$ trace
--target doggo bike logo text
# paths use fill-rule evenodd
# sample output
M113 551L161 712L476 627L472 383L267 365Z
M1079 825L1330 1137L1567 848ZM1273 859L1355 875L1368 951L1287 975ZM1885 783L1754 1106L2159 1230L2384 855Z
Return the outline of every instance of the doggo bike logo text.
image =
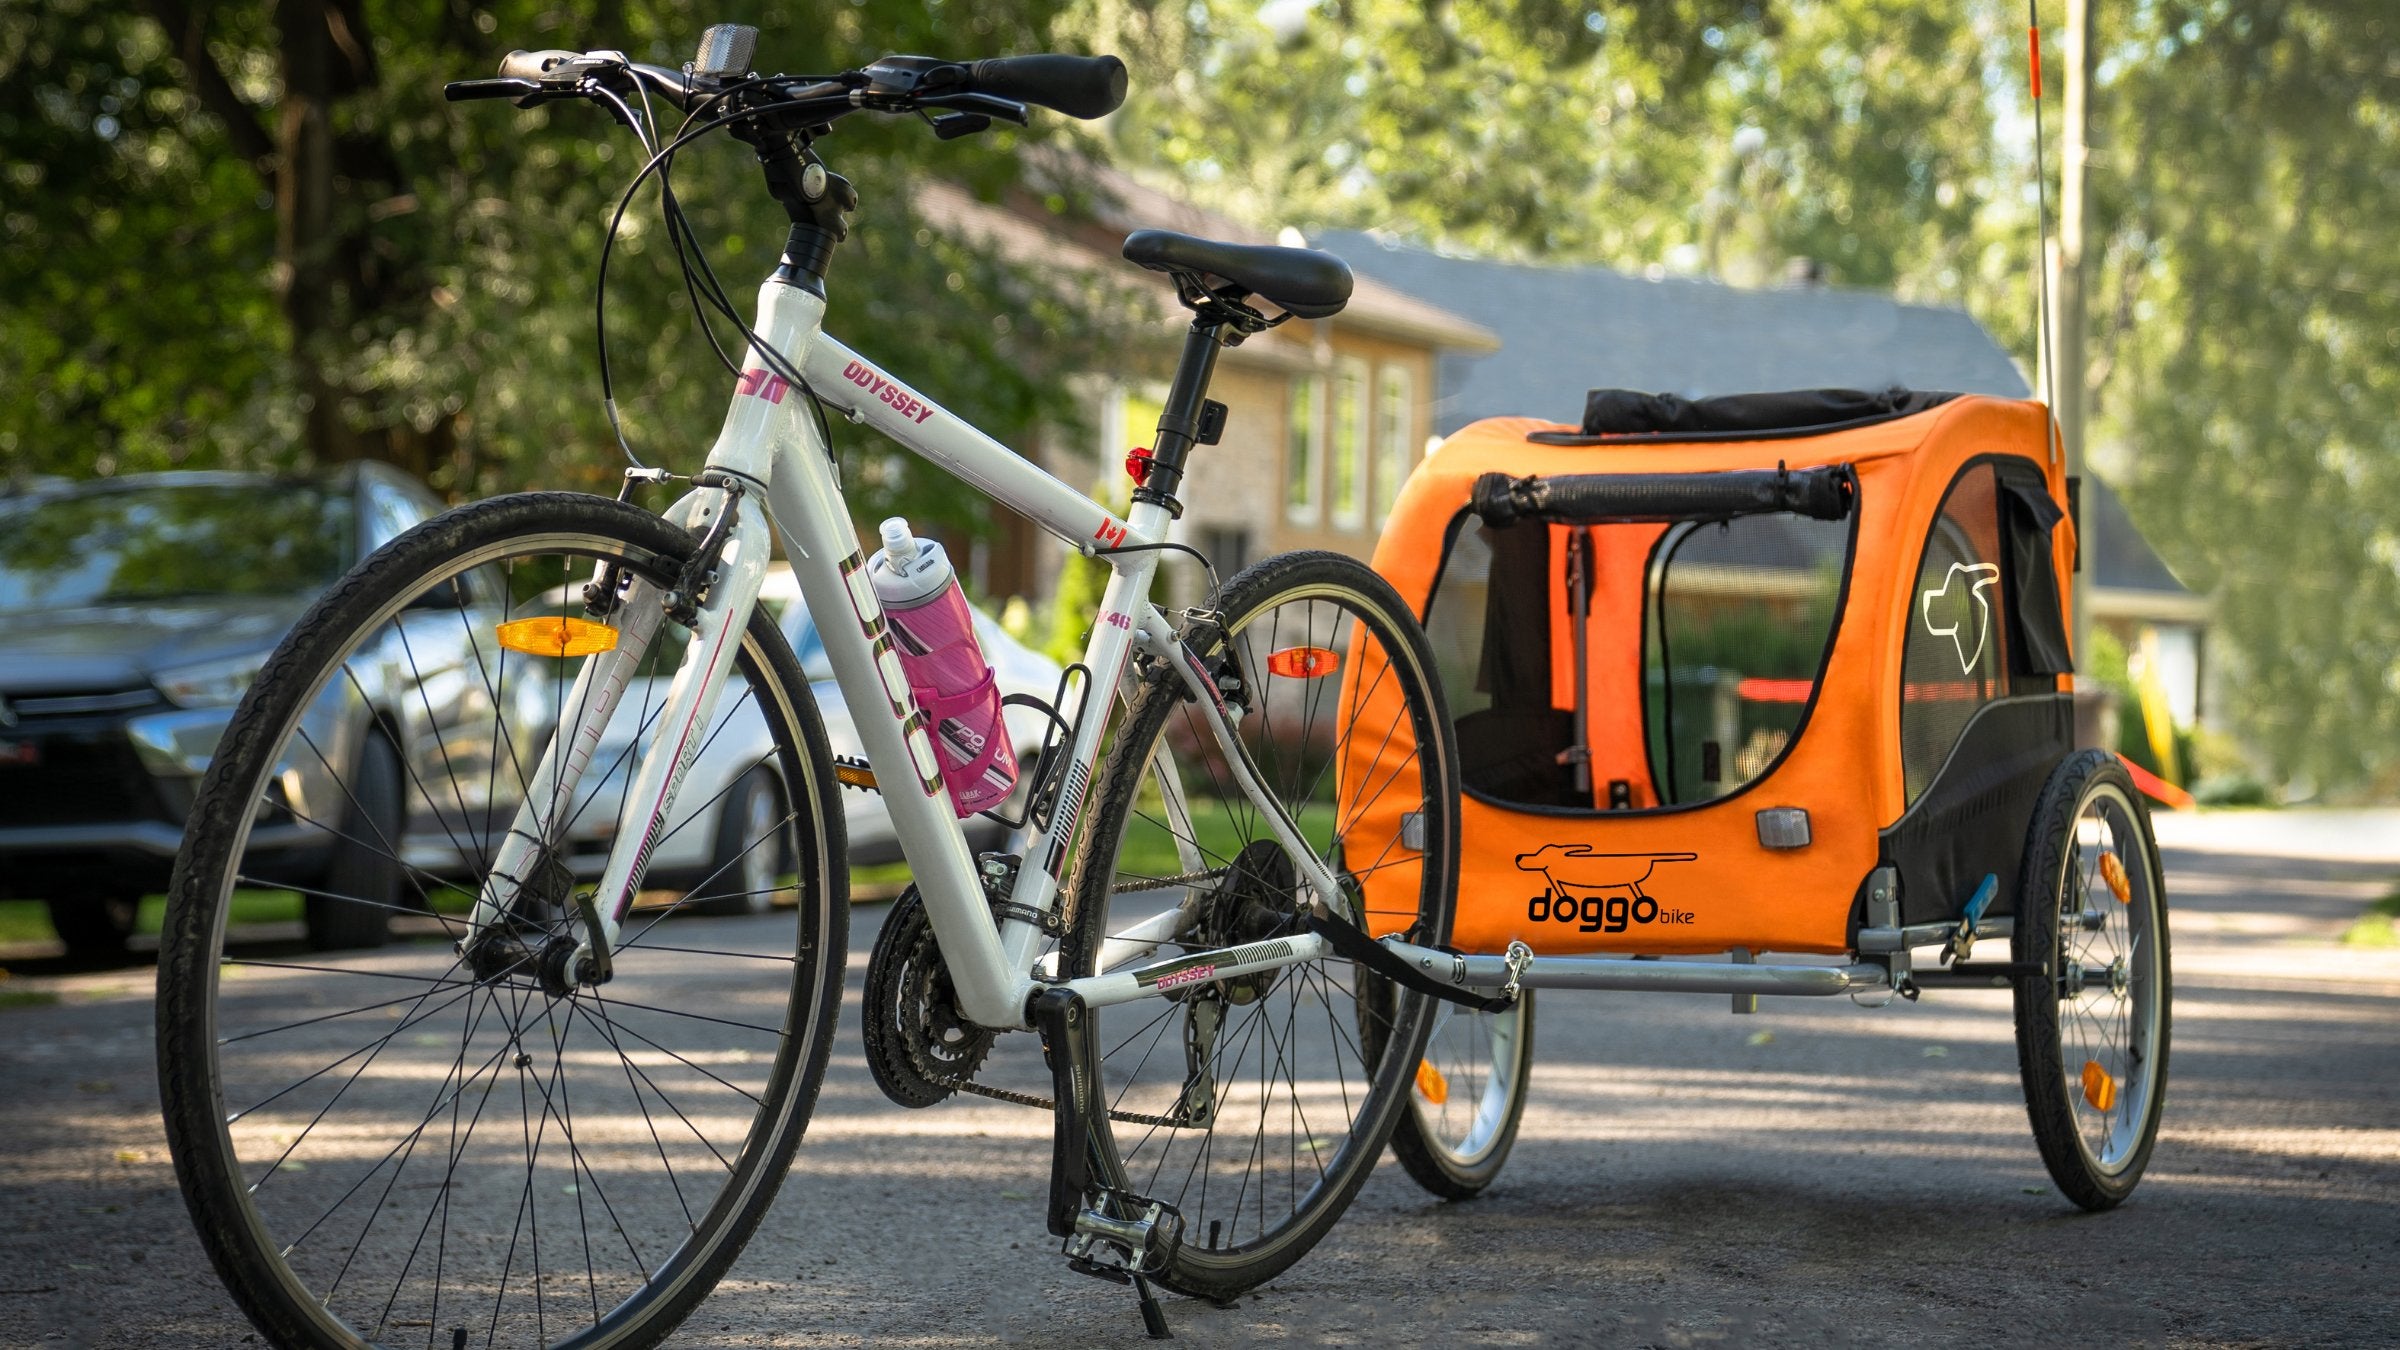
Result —
M1528 902L1528 919L1535 922L1576 923L1580 932L1624 932L1630 924L1692 924L1691 911L1663 908L1641 888L1660 864L1695 861L1697 855L1689 852L1612 854L1599 852L1588 845L1551 845L1516 858L1519 869L1544 876L1547 888Z

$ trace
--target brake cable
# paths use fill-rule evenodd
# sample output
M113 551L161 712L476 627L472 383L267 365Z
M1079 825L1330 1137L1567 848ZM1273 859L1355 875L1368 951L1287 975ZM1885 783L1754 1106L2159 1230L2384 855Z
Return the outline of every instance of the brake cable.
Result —
M679 128L679 135L660 148L636 126L636 135L651 156L628 185L613 212L599 263L595 299L595 322L604 410L625 457L637 468L646 468L634 453L624 433L621 418L613 393L613 374L607 354L605 315L607 271L626 210L643 182L654 172L661 173L662 189L675 151L713 131L729 128L735 121L756 118L822 101L818 99L794 99L744 109L689 130ZM795 366L783 353L753 336L753 344L776 374L808 394L813 403L816 398ZM738 324L742 321L719 287L707 298ZM615 99L613 92L595 85L592 92ZM687 270L687 294L696 292ZM731 90L712 96L712 103ZM820 406L818 413L821 425L824 417ZM767 83L764 79L745 83ZM688 217L684 223L688 234Z

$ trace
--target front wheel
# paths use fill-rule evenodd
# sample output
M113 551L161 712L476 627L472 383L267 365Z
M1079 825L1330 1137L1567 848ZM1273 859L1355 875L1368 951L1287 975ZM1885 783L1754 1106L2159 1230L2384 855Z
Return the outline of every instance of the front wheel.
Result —
M1092 1071L1110 1113L1096 1133L1136 1193L1177 1207L1185 1240L1157 1280L1187 1295L1227 1299L1281 1273L1323 1237L1373 1169L1404 1110L1432 1019L1430 1001L1330 956L1263 974L1180 986L1170 995L1094 1010ZM1405 930L1421 942L1446 942L1455 904L1458 759L1428 646L1415 618L1388 585L1357 560L1320 552L1270 557L1235 578L1222 596L1221 626L1194 649L1239 711L1240 754L1341 884L1327 906L1379 936ZM1116 734L1072 892L1073 910L1061 954L1072 977L1129 969L1189 953L1300 934L1315 895L1173 670L1152 668Z
M468 958L465 913L522 801L562 797L499 933L521 952L567 955L580 931L574 900L614 849L647 845L647 821L626 819L624 782L648 745L689 633L638 604L588 609L586 597L672 584L695 544L688 531L627 505L575 494L527 494L463 506L407 533L360 564L296 624L241 703L201 786L171 886L156 1002L162 1103L179 1185L220 1278L269 1342L282 1346L428 1345L639 1346L657 1343L707 1294L761 1221L813 1109L839 1007L847 923L843 833L826 739L800 666L763 610L741 633L710 741L791 790L726 816L702 797L654 842L728 818L745 834L733 857L770 856L797 906L772 918L696 919L682 900L650 889L625 917L608 982L575 981L542 960ZM499 630L549 632L598 615L627 654L646 648L570 799L544 789L545 750L559 726L574 723L580 662L500 645ZM326 953L247 943L227 930L237 896L302 889L317 939L321 915L391 939L373 951ZM251 845L332 853L336 864L302 888L244 863Z
M2133 1192L2152 1154L2163 1104L2170 1034L2171 988L2164 892L2156 848L2130 778L2112 754L2088 749L2060 763L2039 798L2026 851L2013 942L2016 961L2039 968L2039 975L2019 981L2015 998L2020 1067L2031 1122L2045 1165L2065 1196L2086 1210L2113 1208Z

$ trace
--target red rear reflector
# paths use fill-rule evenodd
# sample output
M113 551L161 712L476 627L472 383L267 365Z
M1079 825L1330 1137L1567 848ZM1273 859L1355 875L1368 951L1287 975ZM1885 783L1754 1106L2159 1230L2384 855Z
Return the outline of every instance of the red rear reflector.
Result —
M1332 650L1320 647L1305 646L1282 649L1273 653L1267 658L1267 668L1270 674L1284 678L1311 679L1334 673L1340 668L1340 657Z

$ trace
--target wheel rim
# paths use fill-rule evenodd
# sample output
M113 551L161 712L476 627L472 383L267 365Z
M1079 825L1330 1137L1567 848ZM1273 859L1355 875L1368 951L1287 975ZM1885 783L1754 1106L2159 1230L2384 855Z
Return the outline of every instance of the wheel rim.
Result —
M206 1027L217 1171L238 1186L239 1239L297 1311L331 1338L438 1344L608 1344L698 1275L752 1195L778 1178L769 1148L797 1111L802 1048L816 1038L815 916L802 906L789 956L711 942L712 922L682 917L683 901L641 901L626 919L612 983L557 995L527 970L478 979L457 952L460 889L470 894L518 798L493 786L513 772L520 793L543 744L518 746L512 711L556 723L567 691L552 681L547 714L524 692L538 662L469 638L476 668L451 683L481 692L489 724L483 755L461 750L467 722L440 723L425 651L438 611L411 634L406 595L381 608L346 637L342 660L271 734L273 771L222 786L255 802L223 856L239 860L259 827L300 825L338 836L291 783L295 761L341 786L307 719L323 689L364 693L361 668L397 641L432 730L422 755L402 754L412 830L403 841L359 841L395 860L406 896L399 906L317 892L316 901L386 908L416 921L394 946L357 958L226 944L233 896L287 880L224 868L206 941ZM563 836L625 834L621 779L655 720L665 681L657 678L619 709L636 727L622 750L596 753ZM498 565L511 595L531 557L567 559L566 575L614 555L638 572L659 572L657 560L599 536L555 535L477 550L411 588L421 596L480 566ZM796 709L747 635L736 668L756 676L728 689L715 730L752 702L768 728L791 727L769 751L805 781ZM787 812L747 849L823 862L823 848ZM714 815L714 802L679 802L660 847ZM529 920L544 933L573 932L566 910ZM489 615L453 607L449 621L468 635ZM510 618L567 604L544 596L509 606Z
M2159 882L2135 804L2118 787L2103 782L2088 794L2079 808L2056 893L2058 946L2052 986L2057 999L2061 1074L2078 1148L2094 1171L2111 1177L2124 1171L2138 1155L2155 1102L2161 1053L2159 1015L2163 984L2158 930Z
M1133 1190L1178 1206L1185 1223L1184 1264L1201 1269L1241 1264L1281 1245L1319 1205L1382 1146L1381 1133L1362 1128L1371 1100L1394 1101L1406 1067L1382 1062L1386 1045L1410 1052L1423 1043L1424 999L1393 1000L1381 988L1360 999L1362 973L1345 961L1330 960L1286 969L1253 993L1240 981L1202 986L1179 1001L1146 1001L1094 1013L1101 1079L1116 1118L1111 1133ZM1239 792L1195 706L1176 701L1156 729L1142 790L1110 857L1102 932L1116 933L1180 906L1222 913L1228 884L1269 873L1270 830ZM1267 674L1240 731L1264 783L1298 816L1304 839L1342 875L1355 906L1354 872L1342 870L1347 829L1337 808L1337 760L1356 737L1392 737L1399 761L1413 764L1424 745L1407 715L1368 728L1342 716L1342 680ZM1230 637L1250 654L1253 672L1275 651L1313 647L1360 659L1354 632L1387 651L1392 647L1361 625L1346 588L1300 586L1236 619ZM1204 913L1166 942L1105 943L1075 964L1086 973L1129 967L1225 942L1259 940L1298 929L1296 917L1278 925L1214 925ZM1162 1125L1203 1083L1215 1123L1205 1128ZM1422 867L1423 854L1408 853L1405 864L1383 854L1354 868ZM1213 1013L1201 1010L1208 991L1224 991L1224 1007ZM1419 792L1439 792L1434 774L1413 773ZM1170 807L1170 783L1182 784L1183 809ZM1205 1057L1194 1055L1195 1038L1214 1046Z
M1504 1138L1513 1098L1522 1091L1521 1034L1531 1000L1524 998L1504 1012L1487 1013L1445 1003L1434 1012L1434 1024L1409 1096L1420 1137L1454 1167L1468 1170L1484 1162Z

